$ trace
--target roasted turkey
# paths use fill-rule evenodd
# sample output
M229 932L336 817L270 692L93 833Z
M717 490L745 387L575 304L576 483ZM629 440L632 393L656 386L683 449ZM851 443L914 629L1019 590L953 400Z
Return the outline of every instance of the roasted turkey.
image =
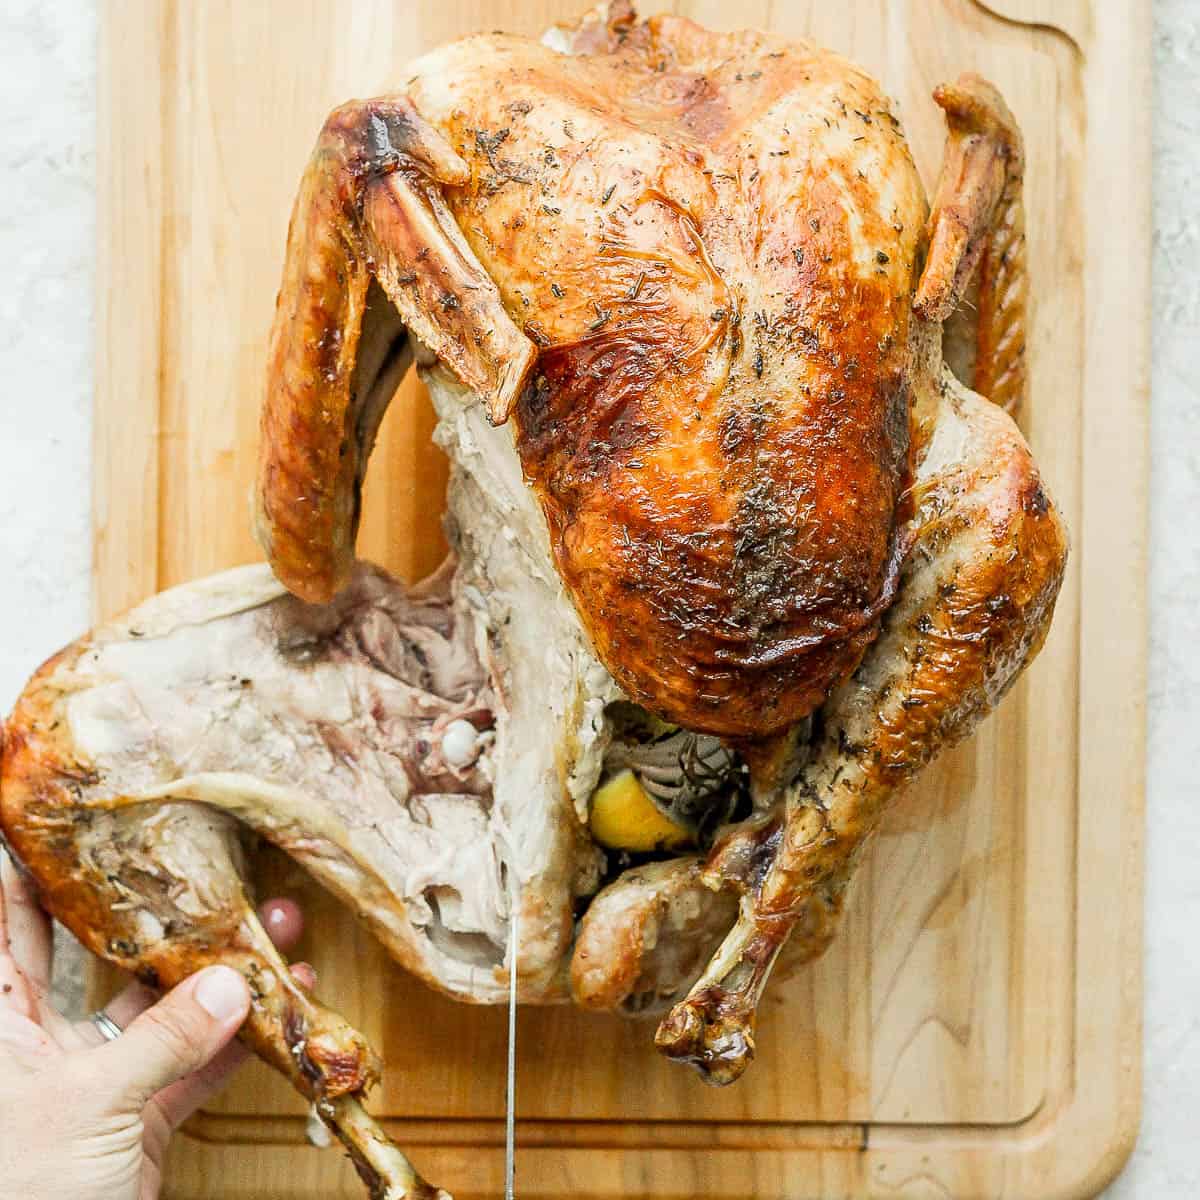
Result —
M241 874L253 833L277 844L356 911L401 963L430 984L466 1002L502 1002L514 970L522 1000L664 1015L655 1042L717 1084L734 1080L754 1056L754 1010L778 954L810 959L830 942L854 865L890 799L941 749L970 733L1036 653L1046 634L1067 557L1064 528L1012 415L1024 396L1026 283L1020 135L1001 97L970 74L934 92L950 131L931 211L893 108L871 77L833 52L756 33L716 34L674 15L642 20L616 0L535 41L495 33L465 38L413 63L399 93L338 108L325 123L295 203L269 356L256 521L269 561L166 592L62 651L34 676L5 729L0 789L4 835L53 912L94 951L164 988L211 961L239 967L256 997L243 1037L316 1103L377 1197L432 1194L359 1104L378 1068L362 1037L293 979L256 920ZM437 439L450 458L447 565L413 590L354 558L361 483L376 430L400 378L414 360L437 406Z

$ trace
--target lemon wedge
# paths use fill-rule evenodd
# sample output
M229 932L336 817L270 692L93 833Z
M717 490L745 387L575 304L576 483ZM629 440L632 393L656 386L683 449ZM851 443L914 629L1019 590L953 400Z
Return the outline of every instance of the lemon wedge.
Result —
M693 842L688 830L667 818L650 799L632 770L624 769L599 787L591 800L590 827L594 840L607 848L634 851L649 851L681 847Z

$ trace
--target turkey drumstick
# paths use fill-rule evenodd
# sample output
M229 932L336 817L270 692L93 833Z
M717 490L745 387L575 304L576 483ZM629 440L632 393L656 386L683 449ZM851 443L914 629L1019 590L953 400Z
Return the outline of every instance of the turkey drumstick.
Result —
M831 939L849 873L892 796L941 750L964 738L994 706L1042 644L1066 563L1066 535L1019 432L1003 411L964 389L947 372L942 378L934 431L914 480L911 531L898 600L885 616L883 630L854 675L834 692L820 714L821 733L808 765L784 792L770 859L758 885L746 891L737 923L690 993L662 1023L655 1042L668 1056L691 1062L714 1084L737 1078L753 1056L753 1015L771 965L793 924L804 943L799 958L816 957Z
M54 657L31 681L7 725L0 765L0 817L16 856L39 882L47 907L90 949L162 990L213 962L232 966L246 978L254 1002L240 1036L312 1102L381 1197L433 1195L362 1108L362 1097L379 1077L378 1060L361 1035L295 980L260 924L243 888L239 820L287 851L336 894L351 900L393 953L418 972L464 986L473 968L440 960L417 915L423 882L454 884L413 861L446 848L411 816L438 807L420 789L468 792L484 787L471 765L455 769L437 756L438 732L461 715L486 711L486 686L469 653L468 632L448 616L450 577L445 573L407 594L376 571L360 568L338 605L315 610L286 595L264 566L243 568L161 595ZM338 724L322 733L310 724L315 716ZM410 823L408 854L396 847Z

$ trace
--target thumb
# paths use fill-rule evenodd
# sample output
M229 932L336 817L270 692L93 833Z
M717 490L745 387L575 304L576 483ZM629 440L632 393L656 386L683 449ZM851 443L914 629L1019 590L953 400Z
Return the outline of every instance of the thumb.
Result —
M89 1067L94 1069L105 1094L115 1101L119 1111L140 1111L156 1092L207 1064L232 1038L247 1015L251 998L246 982L238 972L226 966L212 966L194 974L137 1017L118 1039L89 1052Z

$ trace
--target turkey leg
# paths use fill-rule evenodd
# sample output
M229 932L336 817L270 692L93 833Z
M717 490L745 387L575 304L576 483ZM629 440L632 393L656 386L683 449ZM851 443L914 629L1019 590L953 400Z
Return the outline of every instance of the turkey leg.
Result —
M794 930L803 940L800 957L816 957L830 941L846 880L891 797L942 749L964 738L991 709L1042 644L1063 574L1067 549L1064 530L1021 435L1005 413L962 387L946 371L941 380L934 431L914 480L910 543L896 602L884 617L882 632L853 676L834 692L821 714L822 732L807 766L785 792L772 859L759 884L744 895L736 924L691 992L661 1023L655 1042L667 1056L692 1063L710 1083L725 1084L737 1078L754 1056L753 1015L771 967L786 937Z
M91 951L131 971L146 984L164 991L205 966L221 963L239 971L250 986L252 1005L240 1037L314 1103L323 1120L344 1144L360 1174L381 1200L423 1200L442 1195L425 1183L362 1107L361 1096L378 1078L378 1061L360 1034L318 1001L295 979L261 925L243 890L239 871L240 854L230 818L186 804L139 805L115 811L57 804L51 787L25 804L15 850L40 883L48 907ZM4 776L21 778L38 752L37 730L30 730L5 746ZM78 855L76 870L63 870L64 855Z
M0 769L0 819L16 856L36 879L47 907L90 949L160 989L218 961L241 972L254 1000L241 1037L309 1097L380 1197L433 1195L361 1107L362 1096L378 1077L378 1063L362 1036L294 979L262 928L243 889L239 821L278 844L360 912L398 957L435 952L421 923L419 886L409 901L410 862L395 848L394 835L426 811L421 786L466 793L484 786L471 767L453 769L438 756L438 729L458 713L478 711L485 682L465 643L469 634L449 617L449 577L442 575L409 592L362 567L338 603L315 610L284 594L265 567L249 567L164 594L64 651L34 676L6 725Z

